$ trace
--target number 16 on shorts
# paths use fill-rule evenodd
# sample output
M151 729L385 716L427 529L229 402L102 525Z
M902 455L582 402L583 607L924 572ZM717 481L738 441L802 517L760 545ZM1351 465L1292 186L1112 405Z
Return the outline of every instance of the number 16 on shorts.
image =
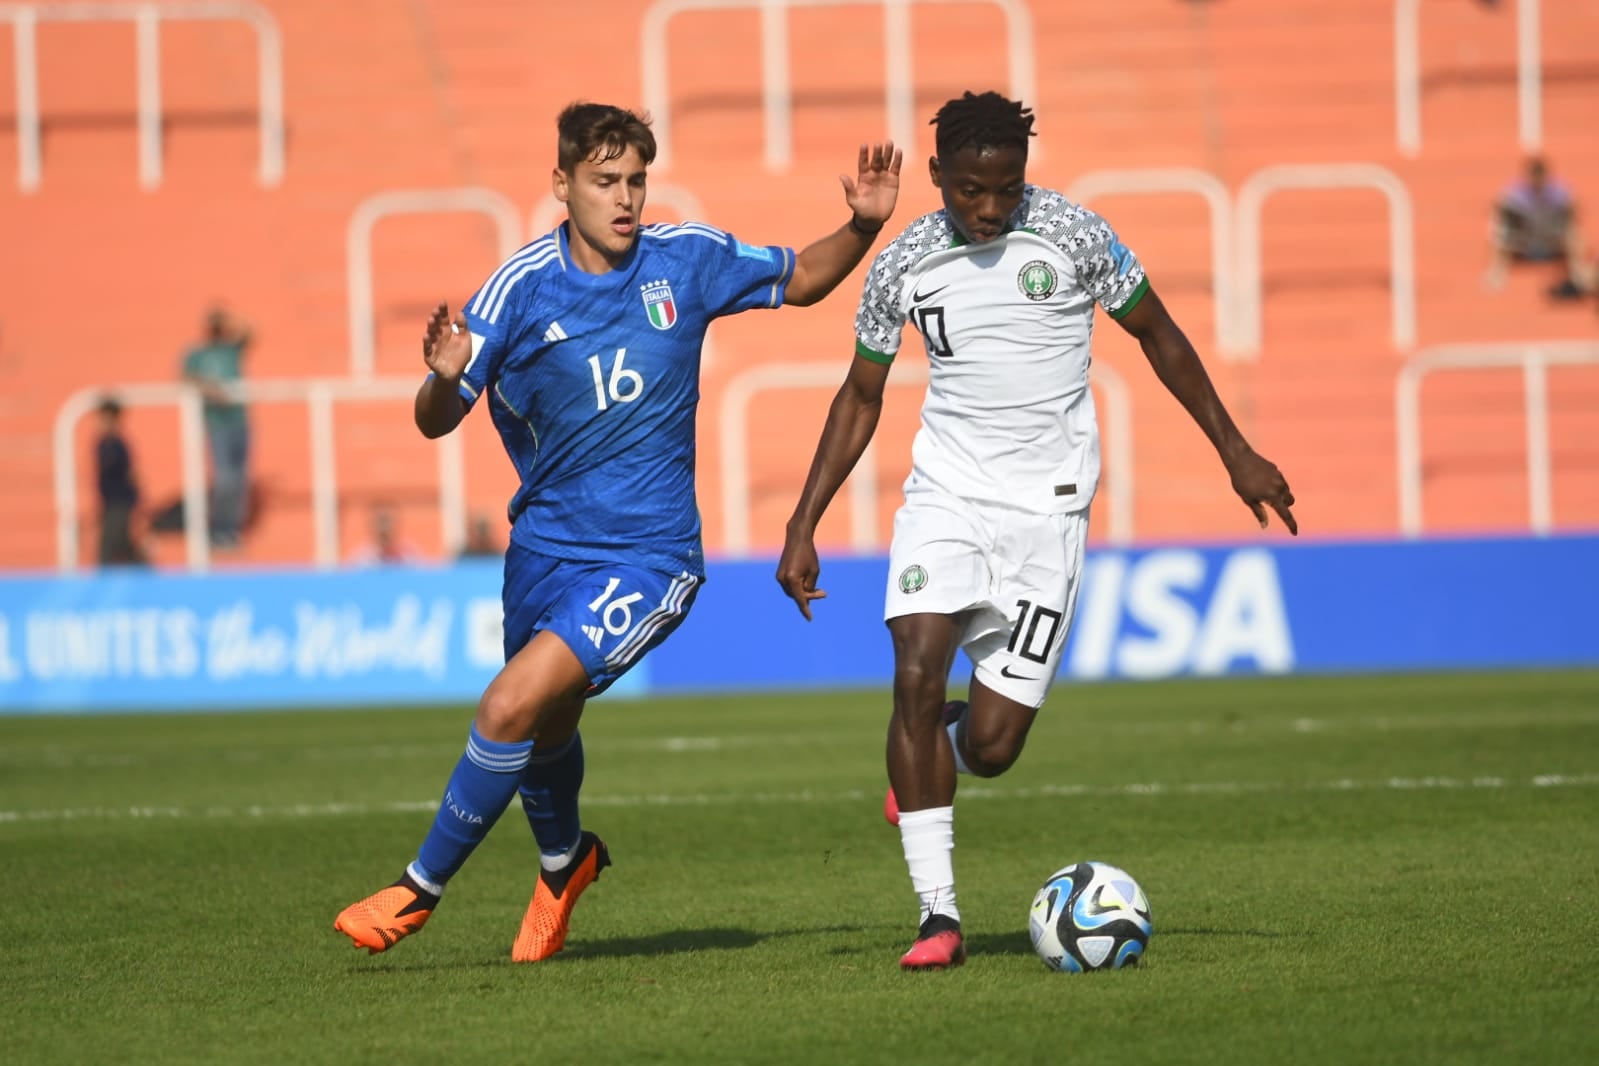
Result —
M621 674L667 635L683 620L700 581L686 573L671 578L666 575L629 567L625 576L610 576L601 592L586 604L590 617L579 626L587 647L578 653L585 658L591 654L600 659L604 672Z
M602 634L599 625L583 624L584 635L590 639L596 648L601 646L606 633L614 637L623 635L633 628L633 618L632 605L645 597L643 592L634 592L619 597L615 596L621 581L620 577L612 576L601 594L586 606L597 615L604 629Z

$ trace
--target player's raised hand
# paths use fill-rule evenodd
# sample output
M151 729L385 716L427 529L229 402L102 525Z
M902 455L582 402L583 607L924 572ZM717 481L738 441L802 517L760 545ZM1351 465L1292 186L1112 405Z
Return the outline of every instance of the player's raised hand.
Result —
M897 201L903 153L891 141L871 145L861 144L858 156L858 174L853 180L846 175L840 175L847 203L861 223L870 228L880 227L891 215Z
M1247 450L1226 465L1234 490L1254 513L1261 528L1265 529L1268 525L1267 506L1274 510L1290 533L1297 536L1298 527L1291 510L1295 499L1282 473L1273 463L1252 450Z
M816 587L820 567L813 541L809 536L800 536L791 534L786 541L776 574L777 581L789 597L793 599L807 621L812 621L811 601L827 597L825 591Z
M463 315L457 315L452 322L446 303L441 302L435 309L429 319L426 333L423 339L424 362L436 376L451 383L458 382L471 358L471 336Z

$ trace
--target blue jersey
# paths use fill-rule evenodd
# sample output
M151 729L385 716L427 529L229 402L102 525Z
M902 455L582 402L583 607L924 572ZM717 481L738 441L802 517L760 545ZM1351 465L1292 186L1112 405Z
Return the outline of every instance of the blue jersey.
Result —
M645 225L629 254L607 274L588 274L571 261L565 225L519 250L495 272L464 308L470 330L481 338L459 385L468 406L485 396L495 425L522 483L510 506L511 540L541 554L583 561L617 561L703 576L701 529L695 493L695 432L701 346L712 319L754 308L780 306L796 260L791 248L748 246L713 226L692 223Z

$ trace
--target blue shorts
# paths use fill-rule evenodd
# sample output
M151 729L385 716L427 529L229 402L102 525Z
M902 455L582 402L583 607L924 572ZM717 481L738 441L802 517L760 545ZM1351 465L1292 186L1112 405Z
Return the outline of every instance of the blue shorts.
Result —
M529 643L536 632L547 631L559 636L578 657L592 682L587 696L597 696L621 677L681 624L693 603L702 579L685 572L675 575L650 568L612 562L578 562L539 554L513 542L507 547L502 598L504 621L504 650L507 661Z

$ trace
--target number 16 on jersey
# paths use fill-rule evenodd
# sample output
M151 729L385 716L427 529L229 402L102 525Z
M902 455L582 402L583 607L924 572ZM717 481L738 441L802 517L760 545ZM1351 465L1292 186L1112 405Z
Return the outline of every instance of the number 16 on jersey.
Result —
M588 362L591 368L599 411L607 410L611 403L629 403L639 399L644 389L644 381L640 372L624 367L626 347L617 349L607 378L603 369L600 355L589 356Z

